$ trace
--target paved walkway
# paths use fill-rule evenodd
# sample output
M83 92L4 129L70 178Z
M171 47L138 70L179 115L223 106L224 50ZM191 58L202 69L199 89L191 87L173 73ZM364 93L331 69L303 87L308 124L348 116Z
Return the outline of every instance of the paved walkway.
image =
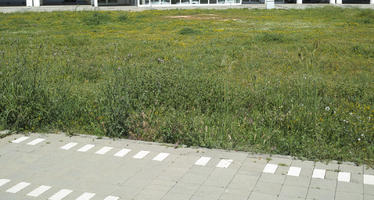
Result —
M339 164L335 161L328 164L316 162L295 160L289 157L259 155L241 152L233 152L218 150L183 148L175 148L167 145L127 140L96 139L92 136L79 136L69 137L59 134L31 134L30 136L20 135L8 136L0 140L0 200L23 200L28 199L43 200L136 200L294 200L298 199L333 200L374 200L374 170L363 166L358 166L348 163Z
M4 7L0 7L0 13L25 12L40 12L63 11L90 11L94 10L109 11L140 11L156 9L160 10L181 9L224 9L235 8L242 9L240 8L257 9L265 9L265 4L243 4L245 5L210 6L203 6L205 5L195 6L190 5L188 6L176 6L162 7L158 6L154 7L147 7L125 6L103 6L96 8L89 5L67 6L62 5L58 6L50 6L32 7L34 8L22 6ZM296 4L277 4L274 6L278 9L304 9L309 8L329 6L329 4L304 4L300 5ZM344 4L342 5L333 5L338 7L353 8L367 8L374 9L374 4Z

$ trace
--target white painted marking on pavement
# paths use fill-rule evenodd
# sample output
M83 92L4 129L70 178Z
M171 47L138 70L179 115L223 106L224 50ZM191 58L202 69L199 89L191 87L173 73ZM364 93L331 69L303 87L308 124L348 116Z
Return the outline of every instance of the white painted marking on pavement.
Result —
M292 165L289 169L288 174L286 174L290 176L294 176L298 177L300 175L301 169L300 167L292 167Z
M89 200L96 195L94 194L96 193L88 193L86 192L84 193L75 200Z
M211 157L202 157L196 161L195 164L195 165L204 166L211 160Z
M11 193L16 193L20 191L30 185L30 183L25 182L21 182L16 185L12 187L7 190L6 191L6 192Z
M269 173L274 174L278 166L279 165L273 164L266 164L265 169L264 167L263 173Z
M114 156L119 157L123 157L128 154L131 150L129 149L123 149L119 151L115 154L114 155Z
M145 156L151 152L148 151L141 151L139 152L135 155L132 157L136 159L141 159L145 157Z
M338 175L338 181L343 182L350 182L350 178L351 174L347 172L339 172Z
M22 137L21 137L17 139L12 141L12 143L20 143L28 139L30 137L24 137L26 136Z
M120 197L113 196L109 196L104 199L105 200L118 200L119 198Z
M374 185L374 175L368 175L364 174L364 184L373 185Z
M152 159L152 160L157 161L162 161L167 158L170 154L168 153L159 153L159 154Z
M223 159L221 160L220 161L216 166L216 167L221 168L228 168L233 161L234 160Z
M88 144L84 146L77 150L79 152L87 152L88 151L96 145L90 144Z
M48 200L61 200L67 196L72 192L72 191L73 190L63 189L59 191L52 196L48 198L50 199Z
M106 146L102 148L95 153L97 154L104 155L105 154L114 148L112 147L108 147Z
M31 145L35 145L39 143L44 141L46 139L44 139L40 138L36 139L26 144Z
M69 143L61 147L61 149L68 150L77 145L79 143L70 142L72 143Z
M9 182L11 181L8 179L0 179L0 187L8 183Z
M41 194L45 192L51 188L51 186L47 186L43 185L35 189L29 193L28 192L27 196L36 197L40 196Z
M313 173L312 178L324 179L326 171L325 169L314 169Z

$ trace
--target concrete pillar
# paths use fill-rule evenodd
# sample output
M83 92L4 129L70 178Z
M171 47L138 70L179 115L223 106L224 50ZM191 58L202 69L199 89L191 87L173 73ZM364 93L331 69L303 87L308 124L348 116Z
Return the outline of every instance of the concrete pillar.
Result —
M32 7L33 5L33 0L26 0L26 6L28 7Z
M302 4L302 0L297 0L296 4L297 3L298 4Z
M274 9L275 8L275 4L274 0L265 0L266 9Z
M330 0L330 4L335 4L335 0Z
M374 4L374 0L370 0L370 4Z
M33 6L36 7L40 7L42 3L42 0L33 0Z
M342 0L336 0L336 4L343 4Z
M98 0L94 0L94 7L98 7Z

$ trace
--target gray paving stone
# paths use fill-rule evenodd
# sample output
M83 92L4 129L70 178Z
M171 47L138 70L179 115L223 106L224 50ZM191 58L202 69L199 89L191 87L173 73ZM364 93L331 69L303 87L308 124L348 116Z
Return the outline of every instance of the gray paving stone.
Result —
M321 189L310 188L308 191L307 198L307 199L322 200L334 200L334 196L335 192L334 191Z
M311 161L307 161L293 160L291 164L291 166L296 167L300 167L301 169L300 173L300 177L311 177L313 172L314 166L315 163Z
M64 200L75 200L85 192L88 192L86 191L73 190L72 193L71 193L66 197L62 199ZM95 197L96 199L96 194Z
M275 195L261 193L257 192L253 192L248 200L276 200L277 198L277 196Z
M315 163L316 162L311 161L301 160L293 160L291 164L295 166L304 167L314 167Z
M286 178L284 184L284 185L295 186L304 187L308 187L311 181L311 178L300 177L286 176Z
M178 183L177 181L172 181L160 178L161 177L159 177L155 179L151 182L150 186L163 186L171 188L172 187Z
M372 195L364 194L364 200L373 200L374 199L374 195Z
M349 163L350 164L346 163L348 164L341 164L339 167L339 171L345 172L349 172L353 174L353 173L357 174L361 174L362 176L364 168L363 166L357 166L353 164Z
M247 195L237 194L225 193L218 199L221 200L247 200L248 196Z
M276 157L271 157L271 160L268 162L271 164L276 164L280 166L284 165L286 166L290 166L292 162L292 159L290 158L282 157L284 158Z
M363 166L364 170L364 174L369 174L374 175L374 169L367 166Z
M191 200L194 199L194 200L201 199L201 200L206 199L210 199L215 200L219 199L220 195L224 192L224 188L223 187L205 186L201 186L193 195L191 199Z
M330 180L337 180L338 176L338 172L336 171L326 170L325 179Z
M336 187L337 181L333 180L319 179L312 179L310 184L310 188L313 189L320 189L324 190L335 191Z
M338 182L337 185L337 193L342 192L356 193L363 194L364 185L362 183L360 184L354 183Z
M114 194L122 199L131 199L137 195L141 190L142 192L142 188L138 187L126 186L121 186L121 187L113 191L112 194Z
M211 195L209 196L193 196L189 199L192 200L216 200L217 196L215 195Z
M359 174L353 173L351 174L351 178L350 182L359 184L363 184L363 174Z
M328 163L320 162L316 162L315 164L315 168L322 169L330 170L331 171L338 170L339 168L339 164L335 161L331 161Z
M37 186L42 185L50 185L54 187L42 195L39 199L47 199L60 189L71 189L75 192L64 200L74 200L84 192L92 192L96 193L95 199L103 199L109 195L117 196L125 200L129 199L154 200L188 200L195 199L214 200L275 199L279 200L306 199L321 199L326 200L334 198L336 188L336 200L343 199L374 199L374 185L363 185L363 173L374 174L372 170L349 163L338 164L334 162L327 164L308 161L293 160L289 157L275 156L271 157L270 163L279 164L275 174L266 174L262 172L270 156L266 155L224 151L220 150L183 148L176 149L153 143L125 140L97 139L91 136L82 136L66 137L62 135L45 135L31 134L29 140L19 144L8 143L22 135L13 135L0 140L0 178L8 178L12 180L12 184L0 187L0 200L29 200L25 195ZM18 193L9 195L4 190L22 181L30 182L32 185ZM327 169L325 179L310 179L315 164L316 168ZM346 183L337 181L338 171L351 172L351 183ZM216 166L220 159L233 159L234 161L228 169L217 168ZM299 178L286 175L290 166L302 167ZM202 156L211 156L212 160L205 166L197 166L193 163ZM169 157L162 162L152 161L152 158L162 152L170 153ZM144 159L136 160L131 157L141 150L151 151ZM132 150L128 155L120 158L112 155L123 148L128 148ZM105 146L109 146L114 148L105 155L98 155L94 153ZM77 142L78 146L66 151L59 148L69 142ZM46 141L34 146L25 144L39 137L44 137ZM94 148L84 153L76 150L87 144L95 144Z
M344 192L340 192L336 194L335 200L363 200L363 194L356 193Z
M162 199L162 198L167 192L167 190L163 189L153 190L155 189L145 189L141 191L138 194L132 198L135 200L158 200Z
M228 185L234 177L235 173L236 175L237 170L233 169L226 169L216 168L210 175L207 179L204 185L215 186L224 187Z
M281 191L280 196L284 197L301 198L305 199L308 191L308 187L289 186L288 186L286 185L282 187Z
M282 175L284 176L288 174L288 172L290 165L284 166L279 166L278 164L278 167L275 173L275 175Z
M20 194L15 194L7 193L3 192L5 193L1 193L0 200L24 200L25 198L25 196Z
M197 173L187 172L187 174L186 174L182 177L180 181L185 183L189 183L200 184L204 183L205 180L209 177L210 173Z
M164 169L157 178L159 180L175 182L179 181L188 170L188 169L173 168L171 165L168 169Z
M365 183L364 188L364 194L373 195L374 195L374 185L366 185Z
M256 177L240 174L236 174L236 175L228 186L228 188L235 189L242 189L247 190L249 191L253 189L256 184L258 180L258 177Z
M175 193L180 194L184 193L191 194L191 195L196 191L197 191L200 185L191 183L186 183L178 182L172 189L171 187L170 193Z
M142 192L140 193L143 193L145 191L149 191L153 192L154 191L158 191L164 193L168 192L174 185L168 184L159 184L152 182L152 183L143 188Z
M249 198L250 190L234 189L226 189L221 195L219 199L220 200L247 200L248 196Z
M309 166L307 167L303 167L301 168L300 177L309 178L311 178L313 173L313 169L315 168Z
M283 184L286 178L286 176L285 175L281 175L271 174L263 173L265 174L262 174L259 180L259 181L266 182L274 183Z
M243 174L253 176L259 176L261 175L264 168L266 164L266 160L261 160L253 158L247 158L243 163L241 167L238 172L239 174Z
M165 195L162 199L163 200L189 200L191 198L192 194L182 193L169 193Z
M281 187L282 185L278 183L274 183L266 182L259 181L255 187L254 190L254 192L258 193L267 194L275 196L280 194Z
M288 196L280 196L276 199L279 200L305 200L305 198L290 197Z

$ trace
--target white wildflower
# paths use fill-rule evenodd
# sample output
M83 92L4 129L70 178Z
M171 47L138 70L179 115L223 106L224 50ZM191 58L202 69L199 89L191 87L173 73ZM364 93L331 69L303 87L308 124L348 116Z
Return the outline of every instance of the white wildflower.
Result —
M328 106L326 107L325 108L326 111L330 111L330 107Z

